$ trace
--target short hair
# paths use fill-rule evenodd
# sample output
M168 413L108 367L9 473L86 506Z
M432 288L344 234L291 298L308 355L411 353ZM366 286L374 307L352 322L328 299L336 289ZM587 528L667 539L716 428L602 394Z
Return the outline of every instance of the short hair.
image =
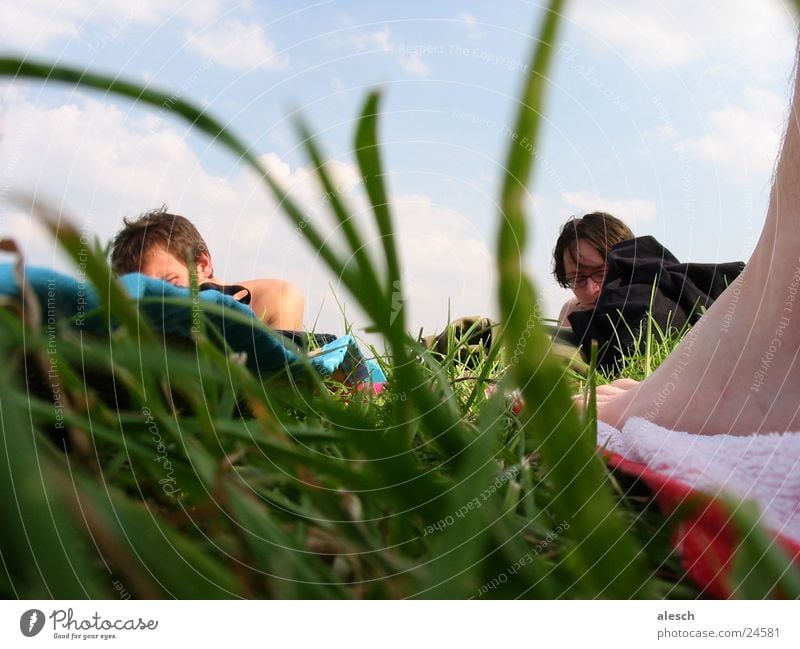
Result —
M207 245L197 229L189 220L182 216L169 213L165 204L160 208L147 212L132 220L123 218L124 227L117 233L112 242L111 253L111 261L114 271L119 275L134 272L139 272L143 256L154 246L161 246L180 260L191 258L199 261L203 252L208 252Z
M605 260L612 247L620 242L634 238L634 234L627 225L617 218L604 212L593 212L580 217L572 217L561 228L553 254L553 273L558 283L565 288L570 288L564 265L564 254L568 249L574 257L576 253L577 241L582 238L597 249Z

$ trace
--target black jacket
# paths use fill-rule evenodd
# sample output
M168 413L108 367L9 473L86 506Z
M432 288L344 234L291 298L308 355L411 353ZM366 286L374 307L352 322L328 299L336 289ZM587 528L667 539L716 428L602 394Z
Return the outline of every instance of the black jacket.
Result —
M599 366L606 371L614 371L621 358L622 352L629 352L641 327L645 325L654 283L656 287L652 308L653 319L664 330L668 326L680 329L687 321L692 325L744 268L743 262L717 264L695 263L681 263L652 236L643 236L619 243L607 254L608 268L605 281L595 309L573 312L569 317L573 332L587 359L590 353L592 340L597 340L600 348Z

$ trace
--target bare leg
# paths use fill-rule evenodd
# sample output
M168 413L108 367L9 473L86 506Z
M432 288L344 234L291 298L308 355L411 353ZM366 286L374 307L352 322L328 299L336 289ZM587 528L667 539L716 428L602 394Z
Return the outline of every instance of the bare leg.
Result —
M647 380L614 398L598 405L600 419L618 428L630 417L643 417L667 428L702 434L745 434L800 431L800 94L796 79L787 131L774 179L766 221L760 238L745 271L720 297L671 355Z

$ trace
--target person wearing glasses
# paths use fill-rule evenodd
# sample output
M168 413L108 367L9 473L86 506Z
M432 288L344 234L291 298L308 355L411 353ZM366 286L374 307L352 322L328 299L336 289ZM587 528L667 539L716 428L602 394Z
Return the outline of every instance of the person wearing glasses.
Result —
M562 226L554 251L554 275L560 285L573 291L574 297L566 302L562 308L558 319L562 326L570 327L568 316L575 311L594 309L605 279L608 252L618 243L635 238L634 234L626 224L619 219L605 212L593 212L580 217L573 217Z
M663 332L693 325L744 268L743 262L717 264L699 263L682 263L652 236L635 237L629 227L615 217L603 212L594 212L580 217L573 217L562 226L554 251L554 275L560 285L573 291L574 297L563 306L559 316L560 336L579 346L586 360L590 358L592 342L597 341L599 350L598 367L614 375L639 343L642 329L650 320Z

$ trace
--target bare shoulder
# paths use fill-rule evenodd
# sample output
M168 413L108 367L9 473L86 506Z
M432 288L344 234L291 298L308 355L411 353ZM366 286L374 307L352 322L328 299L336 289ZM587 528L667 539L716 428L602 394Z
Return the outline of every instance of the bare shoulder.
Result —
M294 284L286 280L274 278L261 278L243 281L238 283L251 291L252 294L258 293L273 294L300 292L300 289Z
M294 330L302 330L302 324L304 305L303 293L298 286L286 280L273 278L263 278L243 281L238 283L251 291L251 307L259 318L267 324L277 329Z

